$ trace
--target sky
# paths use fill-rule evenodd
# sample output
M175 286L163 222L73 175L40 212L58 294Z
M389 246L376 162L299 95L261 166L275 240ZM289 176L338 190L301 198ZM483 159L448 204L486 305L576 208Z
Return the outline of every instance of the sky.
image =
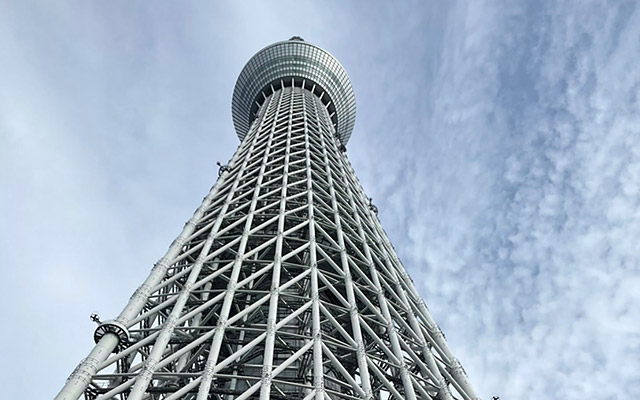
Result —
M357 101L357 119L347 153L363 186L379 209L383 227L482 399L624 399L640 397L640 66L640 7L636 1L407 1L403 2L359 1L128 2L44 1L40 3L6 0L0 2L0 244L3 303L0 358L0 383L7 398L53 398L75 366L91 350L94 325L88 316L96 311L104 320L116 316L194 211L217 177L216 161L228 161L238 143L231 122L230 102L235 80L249 57L268 44L297 35L328 50L343 64L352 81Z

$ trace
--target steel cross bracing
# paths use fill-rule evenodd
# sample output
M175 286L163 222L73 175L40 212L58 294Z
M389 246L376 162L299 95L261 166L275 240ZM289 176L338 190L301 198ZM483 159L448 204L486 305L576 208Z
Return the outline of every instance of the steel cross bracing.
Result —
M477 399L462 368L451 352L389 242L343 151L328 111L313 90L282 84L263 103L247 135L199 208L116 320L103 323L96 333L97 346L75 370L57 399L198 399L448 399Z

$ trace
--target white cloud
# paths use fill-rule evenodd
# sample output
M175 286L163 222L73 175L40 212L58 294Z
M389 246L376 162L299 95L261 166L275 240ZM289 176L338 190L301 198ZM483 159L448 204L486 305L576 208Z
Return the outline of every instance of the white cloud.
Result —
M423 138L407 153L404 168L412 169L411 178L397 186L407 188L397 197L412 200L381 208L383 219L396 242L409 238L408 245L398 246L416 281L420 280L428 303L483 397L496 393L505 398L530 398L532 393L552 398L626 398L639 394L639 297L635 289L639 270L637 243L640 237L638 175L640 135L637 102L640 74L635 70L639 16L632 4L615 9L585 4L578 10L560 5L506 5L488 2L460 5L451 12L433 94L434 111L418 130L429 131L431 138ZM384 218L395 213L418 216L407 231L394 221L412 222L412 218Z

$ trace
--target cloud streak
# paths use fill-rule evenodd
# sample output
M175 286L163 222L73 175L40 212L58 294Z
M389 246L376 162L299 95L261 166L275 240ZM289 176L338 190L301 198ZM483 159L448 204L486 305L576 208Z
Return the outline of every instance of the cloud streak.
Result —
M639 75L634 68L638 46L638 12L633 3L607 8L594 3L577 10L554 4L498 4L487 2L455 6L450 15L432 96L433 111L421 110L428 118L408 136L420 153L397 150L399 180L380 193L392 203L382 206L384 221L432 310L452 342L484 398L495 392L505 398L530 398L532 393L552 398L624 398L639 394L638 363L640 332L637 289L640 266L637 260L640 146L638 106ZM429 138L421 137L418 130L429 131ZM384 195L401 191L406 188L402 196Z

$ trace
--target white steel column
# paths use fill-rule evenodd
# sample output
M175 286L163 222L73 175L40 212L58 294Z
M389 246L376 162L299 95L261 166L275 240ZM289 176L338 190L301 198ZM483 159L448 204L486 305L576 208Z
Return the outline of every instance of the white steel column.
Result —
M165 255L155 264L147 278L134 293L124 309L115 320L121 324L125 325L141 311L151 293L151 289L157 285L164 277L173 260L178 256L184 245L185 240L193 233L198 222L203 216L217 192L219 187L224 183L225 175L221 175L221 179L216 182L193 215L185 225L178 237L172 242ZM121 340L115 333L107 333L96 345L89 355L81 362L71 375L64 386L54 400L74 400L79 398L89 383L92 377L97 371L98 365L105 360L114 350ZM243 146L239 146L236 154L240 153Z
M333 210L334 221L336 225L337 238L340 249L340 255L342 267L344 274L347 297L349 305L349 311L356 348L356 355L358 363L362 388L369 400L373 395L365 352L365 345L362 336L360 325L360 317L354 292L352 278L347 255L343 231L342 229L340 211L338 208L338 200L334 186L333 173L333 167L327 152L327 147L324 134L320 134L319 138L322 145L322 157L324 158L326 178L328 182ZM314 101L314 114L319 118L326 117L326 111L323 107L318 110L317 101ZM412 396L407 398L413 400Z
M304 127L305 131L305 146L307 189L308 216L309 222L309 235L310 251L309 260L311 272L312 319L313 361L313 391L315 400L324 400L324 372L322 342L322 335L320 325L320 318L319 291L316 240L314 209L314 199L313 182L311 160L311 145L309 139L309 132L308 117L305 113Z
M244 231L238 251L232 274L225 297L218 323L211 346L208 358L202 375L198 392L197 400L206 400L209 395L209 390L213 377L213 370L216 364L222 341L227 324L227 320L235 295L235 288L243 261L244 253L248 240L250 230L257 202L264 173L266 163L271 150L271 146L273 138L276 120L274 120L273 126L270 132L269 136L260 168L258 178L254 192L246 222ZM280 109L280 103L283 97L279 97L278 112Z
M274 258L274 264L270 290L271 296L269 306L267 321L267 335L265 341L265 347L263 359L261 387L260 390L260 400L268 400L270 396L273 365L273 356L275 344L276 330L275 330L278 308L281 272L283 239L285 219L286 204L289 164L289 155L290 151L293 109L295 103L294 98L295 94L292 90L289 109L287 135L285 149L285 157L282 176L282 184L278 223L276 244Z

